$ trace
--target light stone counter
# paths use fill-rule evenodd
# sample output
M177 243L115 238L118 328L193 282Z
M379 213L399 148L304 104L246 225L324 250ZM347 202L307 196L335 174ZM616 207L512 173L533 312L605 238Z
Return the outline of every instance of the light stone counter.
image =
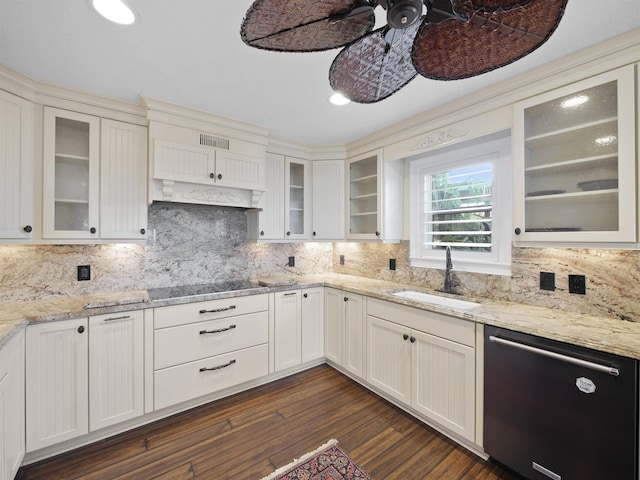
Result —
M482 305L465 310L423 303L392 296L395 292L410 290L446 296L447 295L410 285L405 285L392 282L339 274L321 274L317 275L258 279L266 286L247 290L218 293L151 301L146 291L133 291L78 297L62 297L40 301L0 303L0 349L15 331L32 322L50 321L195 302L318 286L326 286L426 310L462 318L479 323L497 326L637 359L640 359L640 324L621 320L613 317L598 317L545 308L478 298L464 298ZM291 284L293 278L297 283Z

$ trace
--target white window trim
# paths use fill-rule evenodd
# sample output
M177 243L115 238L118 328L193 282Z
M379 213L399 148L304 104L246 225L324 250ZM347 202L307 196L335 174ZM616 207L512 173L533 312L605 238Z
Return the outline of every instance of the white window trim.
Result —
M486 274L511 275L512 176L511 137L501 134L498 139L494 136L434 152L410 162L410 266L415 267L445 269L445 252L441 250L434 250L423 256L420 255L422 241L421 208L421 179L420 170L427 168L435 173L467 164L491 161L493 165L492 234L492 253L452 251L453 270Z

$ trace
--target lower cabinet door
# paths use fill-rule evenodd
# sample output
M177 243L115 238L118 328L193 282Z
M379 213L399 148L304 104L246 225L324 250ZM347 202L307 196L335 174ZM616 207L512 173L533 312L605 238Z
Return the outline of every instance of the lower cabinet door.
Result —
M301 337L301 360L303 363L324 357L324 286L302 290Z
M301 363L301 290L295 290L293 291L279 292L275 293L274 318L274 370L278 371L297 366Z
M94 431L144 414L144 312L140 310L131 312L94 316L89 317L89 358L90 388L89 393L90 431Z
M154 397L156 410L221 390L268 374L268 343L256 346L156 371L154 372L155 388Z
M411 336L416 339L412 348L413 390L411 405L414 409L461 436L471 441L475 440L475 350L471 347L417 331L411 331Z
M411 398L411 344L409 340L409 328L368 315L367 320L367 345L366 378L371 384L409 406Z
M88 433L88 343L87 318L29 325L26 331L26 445L28 453Z

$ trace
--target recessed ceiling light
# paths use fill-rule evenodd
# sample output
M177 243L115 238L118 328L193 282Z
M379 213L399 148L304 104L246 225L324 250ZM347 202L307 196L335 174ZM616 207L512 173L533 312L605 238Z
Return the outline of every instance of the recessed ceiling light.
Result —
M576 107L585 103L589 100L589 97L584 95L577 95L566 100L561 103L561 107L564 108L571 108Z
M330 98L330 102L335 105L345 105L351 102L350 101L350 100L339 93L334 93Z
M129 25L135 22L135 16L132 10L121 0L92 0L93 8L104 17L113 22L124 25Z

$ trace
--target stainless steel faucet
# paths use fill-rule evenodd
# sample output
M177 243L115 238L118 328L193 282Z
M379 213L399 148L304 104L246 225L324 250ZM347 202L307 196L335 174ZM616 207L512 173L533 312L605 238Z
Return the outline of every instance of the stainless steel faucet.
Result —
M451 258L451 250L450 246L446 246L446 266L445 270L444 289L444 293L452 293L451 270L453 266Z

